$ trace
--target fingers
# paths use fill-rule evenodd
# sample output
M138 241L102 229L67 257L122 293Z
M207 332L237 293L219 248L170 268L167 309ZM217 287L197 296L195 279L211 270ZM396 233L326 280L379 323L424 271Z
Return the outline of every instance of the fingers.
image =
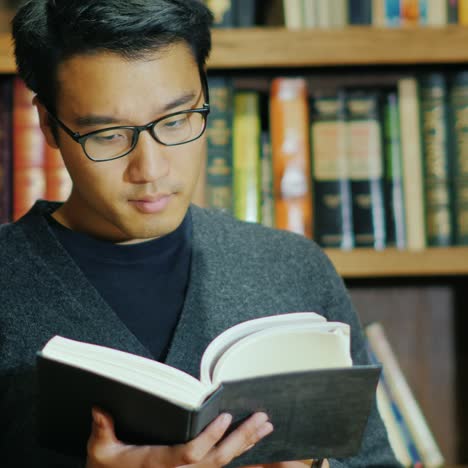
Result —
M223 466L228 464L234 459L253 447L258 442L273 431L273 426L268 420L268 416L264 413L256 413L234 431L213 450L209 460L216 466Z

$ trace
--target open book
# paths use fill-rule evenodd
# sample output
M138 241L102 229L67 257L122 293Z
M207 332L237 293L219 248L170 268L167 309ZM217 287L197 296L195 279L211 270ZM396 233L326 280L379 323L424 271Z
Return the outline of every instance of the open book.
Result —
M311 312L271 316L243 322L225 331L213 340L202 355L199 380L182 371L156 361L109 348L71 340L59 336L53 337L38 354L39 410L39 438L44 445L66 452L84 454L91 423L90 412L92 404L100 406L114 416L117 435L123 441L136 444L171 444L185 442L195 437L219 414L226 411L234 415L232 428L238 425L255 411L266 411L275 427L274 432L237 460L232 466L309 458L341 457L353 454L358 450L374 397L380 370L379 366L352 366L350 351L350 330L347 324L327 321L322 315ZM64 427L64 414L71 423Z

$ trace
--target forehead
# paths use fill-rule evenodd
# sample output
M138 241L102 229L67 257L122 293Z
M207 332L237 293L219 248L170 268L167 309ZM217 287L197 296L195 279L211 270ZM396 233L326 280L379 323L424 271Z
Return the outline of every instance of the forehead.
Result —
M181 43L167 47L160 51L147 55L144 59L132 60L110 52L100 52L89 55L81 55L75 56L61 63L57 72L57 107L61 114L74 115L82 115L86 113L120 113L131 114L137 111L140 115L146 111L154 113L157 108L185 93L200 90L200 79L197 64L188 46Z

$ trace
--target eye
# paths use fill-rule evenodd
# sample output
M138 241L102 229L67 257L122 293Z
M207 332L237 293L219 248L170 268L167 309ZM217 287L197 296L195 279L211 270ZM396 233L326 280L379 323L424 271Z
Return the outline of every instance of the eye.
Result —
M163 122L164 126L165 129L170 130L177 129L185 125L188 119L186 115L178 115L180 116L175 116L169 119L168 119Z
M106 132L101 134L97 134L91 137L94 143L101 144L101 145L108 144L116 144L124 142L128 140L128 136L126 134L117 132L115 133Z

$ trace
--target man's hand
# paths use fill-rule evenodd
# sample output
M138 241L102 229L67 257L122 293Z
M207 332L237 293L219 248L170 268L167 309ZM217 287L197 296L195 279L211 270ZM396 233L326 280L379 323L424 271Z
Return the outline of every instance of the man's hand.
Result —
M312 460L305 460L303 461L280 462L271 464L250 466L243 468L303 468L310 467L312 463ZM324 460L321 468L329 468L328 460Z
M88 453L87 468L172 468L184 466L189 466L193 468L219 468L227 464L249 449L265 436L272 432L273 427L265 413L257 413L252 416L222 441L220 441L231 422L231 415L221 415L216 419L198 436L188 443L174 446L133 446L127 445L118 440L115 435L112 417L98 409L93 409L93 421L92 432L88 442Z

